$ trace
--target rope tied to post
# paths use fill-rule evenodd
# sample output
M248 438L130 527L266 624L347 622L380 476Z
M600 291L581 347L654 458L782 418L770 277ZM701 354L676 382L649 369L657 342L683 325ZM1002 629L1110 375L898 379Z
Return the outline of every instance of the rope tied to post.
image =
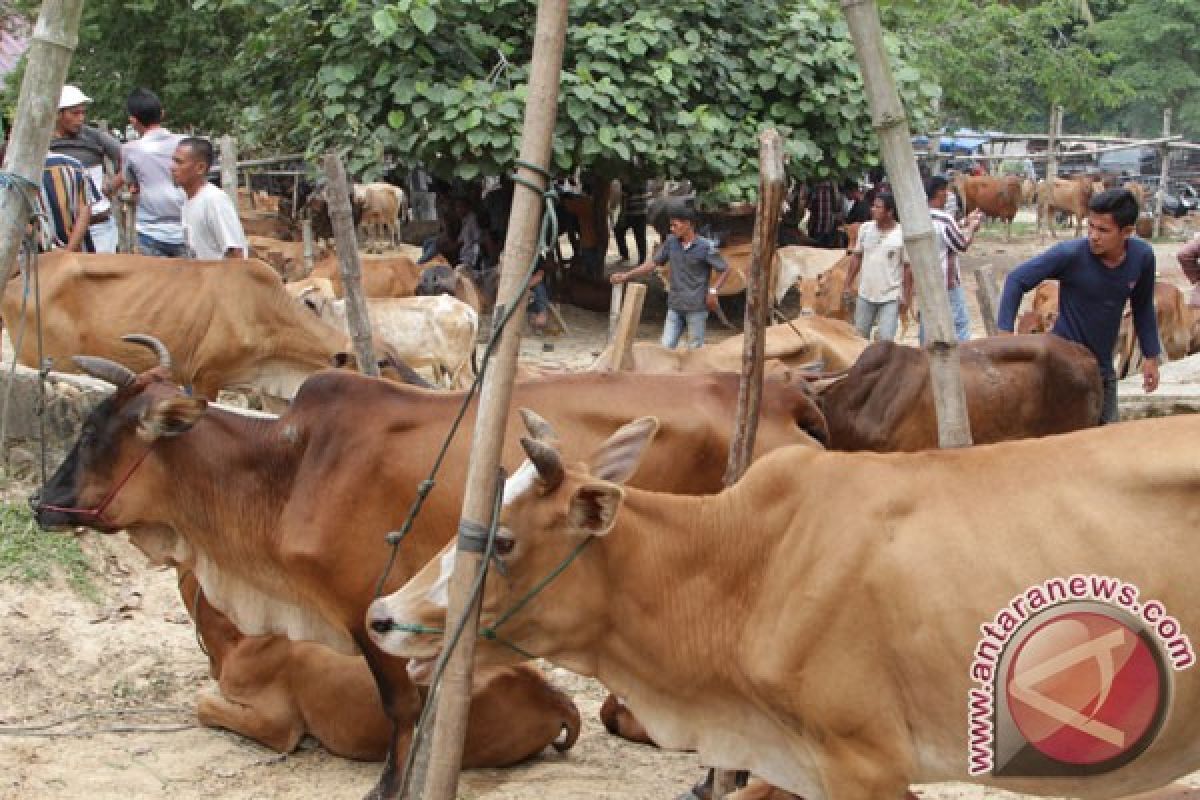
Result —
M427 477L418 484L417 493L400 527L386 535L386 542L391 548L387 563L377 583L376 597L382 596L384 587L397 558L399 545L410 532L426 500L436 485L436 479L472 400L481 387L502 334L521 305L519 300L525 296L541 256L553 247L558 238L558 223L554 206L557 195L552 182L552 175L543 167L521 160L515 160L516 166L533 172L544 180L545 186L539 186L514 170L511 176L514 183L538 195L544 205L538 236L530 262L525 269L516 299L510 306L497 305L493 312L493 324L477 374L466 392Z

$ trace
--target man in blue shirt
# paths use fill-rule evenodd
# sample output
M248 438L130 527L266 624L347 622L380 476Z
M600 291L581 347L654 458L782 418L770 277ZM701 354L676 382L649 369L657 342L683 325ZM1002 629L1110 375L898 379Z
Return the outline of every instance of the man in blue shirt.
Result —
M696 234L694 213L684 207L670 212L670 232L653 258L629 271L613 273L609 280L614 284L625 283L630 279L651 272L657 265L670 264L668 310L661 342L662 346L674 350L681 336L685 322L688 330L690 349L703 347L708 314L717 308L719 288L728 276L727 264L710 241ZM708 286L711 270L721 274L712 288Z
M1159 359L1161 351L1154 304L1155 256L1148 242L1132 237L1139 210L1137 201L1127 189L1112 189L1093 196L1089 204L1088 237L1062 243L1018 267L1008 276L1000 302L997 325L1001 331L1011 333L1023 294L1049 278L1060 281L1059 315L1051 333L1085 345L1096 357L1104 384L1104 402L1101 423L1117 421L1116 375L1113 366L1113 350L1127 299L1131 303L1135 330L1143 355L1144 391L1153 392L1159 384Z

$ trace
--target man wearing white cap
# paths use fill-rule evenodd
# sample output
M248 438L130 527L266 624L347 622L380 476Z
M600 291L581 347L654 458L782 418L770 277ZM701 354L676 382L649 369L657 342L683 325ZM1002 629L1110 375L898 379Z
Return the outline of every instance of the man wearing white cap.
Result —
M122 165L120 144L112 135L93 127L85 125L87 106L92 100L74 85L64 85L60 95L59 108L49 150L75 158L87 169L95 185L105 195L110 195L116 186L105 178L105 159L111 160L113 173L119 176ZM103 196L91 208L90 236L97 252L115 252L117 243L117 227L111 212L111 204L107 196Z

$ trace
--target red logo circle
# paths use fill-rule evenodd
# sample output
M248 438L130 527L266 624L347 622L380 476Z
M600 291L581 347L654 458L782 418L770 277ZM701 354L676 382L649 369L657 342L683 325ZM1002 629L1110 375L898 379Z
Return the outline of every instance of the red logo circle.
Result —
M1165 680L1150 644L1141 634L1117 619L1102 613L1078 611L1056 616L1035 628L1023 639L1010 661L1004 685L1011 718L1028 743L1046 756L1063 764L1094 765L1114 759L1146 745L1154 734L1166 693Z

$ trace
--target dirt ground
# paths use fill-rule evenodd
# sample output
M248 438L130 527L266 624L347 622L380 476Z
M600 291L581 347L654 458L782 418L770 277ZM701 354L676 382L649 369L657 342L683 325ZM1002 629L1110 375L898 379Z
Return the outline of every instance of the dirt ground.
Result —
M193 712L197 692L214 690L208 667L176 589L174 573L149 567L142 556L120 536L102 536L89 532L80 534L102 596L98 604L82 598L64 585L40 586L0 583L0 760L0 800L124 800L166 796L178 800L302 798L309 800L358 799L374 784L381 767L335 758L308 739L295 754L280 755L229 732L198 727ZM610 737L601 728L596 713L605 693L598 683L548 666L552 679L573 695L584 717L584 730L575 748L563 756L550 750L523 766L505 770L473 770L463 774L459 797L498 800L597 798L660 800L677 796L701 774L695 755L663 752ZM523 361L576 368L587 365L602 348L608 316L567 308L570 335L523 340ZM970 263L991 263L1001 275L1043 247L1032 237L1008 245L989 234L976 245ZM959 786L921 787L920 796L937 800L975 800L1016 796ZM640 332L645 339L656 338L662 324L661 302L651 302ZM1172 255L1179 245L1160 247L1160 264L1167 279L1182 281ZM29 487L9 486L11 496L25 495ZM714 340L730 334L714 328Z

